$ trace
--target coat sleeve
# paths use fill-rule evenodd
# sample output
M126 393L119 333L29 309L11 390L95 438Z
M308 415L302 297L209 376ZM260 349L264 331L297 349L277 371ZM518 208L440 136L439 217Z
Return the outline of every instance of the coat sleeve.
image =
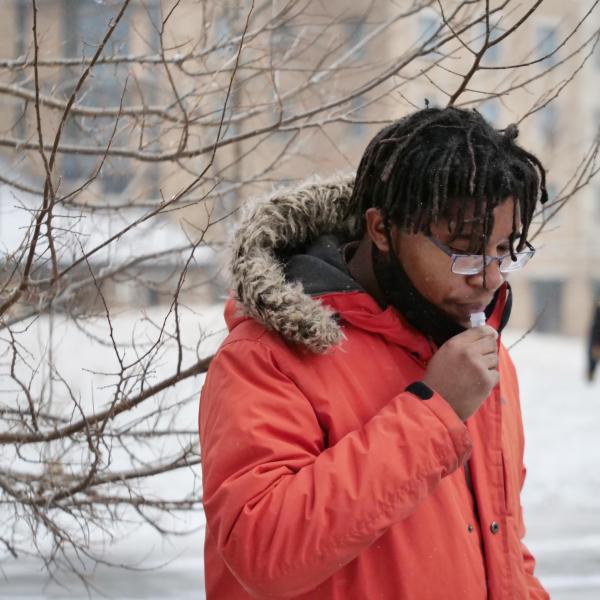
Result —
M362 427L346 435L331 447L326 447L326 437L307 398L278 367L270 346L254 341L241 340L224 346L212 363L202 394L200 410L200 430L203 465L203 499L208 527L226 564L242 585L256 597L293 596L309 591L352 560L391 526L411 513L436 487L442 478L462 466L472 449L467 429L448 404L437 394L425 401L407 392L398 395Z

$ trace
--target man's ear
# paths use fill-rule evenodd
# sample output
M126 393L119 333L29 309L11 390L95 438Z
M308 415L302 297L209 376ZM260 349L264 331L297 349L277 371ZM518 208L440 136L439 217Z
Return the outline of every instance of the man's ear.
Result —
M385 230L384 219L379 209L371 207L367 210L365 214L367 233L372 242L373 242L380 252L385 253L389 252L390 249ZM395 227L392 225L392 235L393 235Z

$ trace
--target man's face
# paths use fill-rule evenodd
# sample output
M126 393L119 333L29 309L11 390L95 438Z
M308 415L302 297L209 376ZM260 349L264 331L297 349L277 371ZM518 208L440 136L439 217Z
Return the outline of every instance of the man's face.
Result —
M449 315L453 320L466 327L470 326L470 314L483 311L492 300L495 292L505 280L505 275L500 273L498 261L494 261L481 273L473 275L461 275L451 272L451 258L435 245L423 234L413 234L401 233L394 227L392 233L398 259L415 288L431 303ZM492 256L502 256L509 253L509 237L513 228L513 216L514 200L509 198L494 209L495 225L486 245L485 254ZM473 227L477 228L478 224L468 221L473 209L466 210L464 229L460 236L453 240L446 220L441 220L431 226L432 237L451 248L456 253L468 253ZM481 253L481 247L477 251Z

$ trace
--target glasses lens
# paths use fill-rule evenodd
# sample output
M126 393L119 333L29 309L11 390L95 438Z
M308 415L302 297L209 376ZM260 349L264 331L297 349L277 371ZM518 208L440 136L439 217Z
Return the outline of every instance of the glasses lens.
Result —
M484 258L480 255L461 255L455 257L452 267L452 271L457 274L470 275L476 274L482 272L484 268Z
M523 267L530 259L533 255L533 252L529 251L525 251L516 254L516 260L512 260L511 256L507 255L500 263L500 271L504 273L514 271L519 269Z

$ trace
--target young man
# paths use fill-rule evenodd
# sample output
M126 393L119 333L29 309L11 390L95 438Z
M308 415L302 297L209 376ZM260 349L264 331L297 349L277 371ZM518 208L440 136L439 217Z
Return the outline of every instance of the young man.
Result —
M600 298L598 298L595 305L590 327L588 339L588 361L587 378L590 383L594 380L594 375L598 361L600 360Z
M230 332L209 369L201 400L200 423L206 520L205 573L208 599L285 598L327 599L452 600L549 598L533 573L534 559L522 543L524 528L519 497L524 478L522 426L516 376L510 358L498 338L512 306L506 273L523 266L535 252L526 237L537 200L546 201L544 171L538 160L515 143L516 127L496 132L477 112L451 108L421 110L383 129L367 147L354 182L314 184L259 206L238 233L233 251L233 294L225 312ZM470 328L471 314L484 312L488 324Z

